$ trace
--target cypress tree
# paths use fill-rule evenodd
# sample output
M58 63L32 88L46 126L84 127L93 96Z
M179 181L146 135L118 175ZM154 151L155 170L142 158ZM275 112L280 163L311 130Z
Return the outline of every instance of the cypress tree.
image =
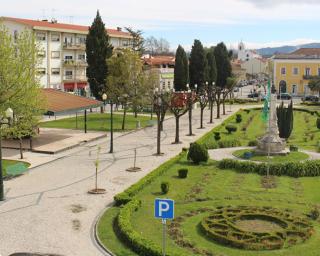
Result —
M178 91L186 90L186 84L187 84L189 80L189 76L188 59L185 51L181 45L179 45L176 52L175 58L174 77L174 88L177 92Z
M281 138L288 139L290 136L293 129L293 104L291 100L291 102L286 109L283 102L277 108L277 120L278 118L277 124L278 122L279 135Z
M96 16L91 26L90 26L86 41L86 53L88 66L87 69L87 73L88 81L90 85L90 89L94 97L100 100L102 99L102 95L105 89L106 85L106 78L108 73L108 69L106 60L111 57L113 48L109 42L109 37L105 28L105 26L98 10Z
M217 68L214 54L214 50L212 47L207 54L206 56L207 60L207 68L208 72L207 76L207 80L210 86L213 82L215 83L216 82L217 74Z
M217 105L217 118L220 118L220 113L221 95L227 84L227 78L231 76L232 70L227 48L223 42L220 42L214 49L214 53L216 64L217 70L216 85L215 83L216 92L215 97Z
M205 79L206 59L204 49L202 43L198 40L194 40L194 43L192 47L190 58L189 72L190 76L190 83L193 88L195 84L197 84L199 89L205 84Z

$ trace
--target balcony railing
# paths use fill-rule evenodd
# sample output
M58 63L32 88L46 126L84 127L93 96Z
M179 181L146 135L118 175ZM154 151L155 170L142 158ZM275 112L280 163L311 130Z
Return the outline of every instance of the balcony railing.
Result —
M318 75L304 75L303 78L304 80L319 79L320 79L320 76Z
M79 75L80 76L72 75L66 75L63 77L63 81L66 82L87 82L87 77L82 75L81 76Z
M84 50L86 49L86 45L82 43L77 43L79 44L73 43L69 43L71 42L66 43L66 41L63 45L63 49L74 50Z
M86 67L88 65L86 61L84 60L64 60L62 61L64 66L73 66Z

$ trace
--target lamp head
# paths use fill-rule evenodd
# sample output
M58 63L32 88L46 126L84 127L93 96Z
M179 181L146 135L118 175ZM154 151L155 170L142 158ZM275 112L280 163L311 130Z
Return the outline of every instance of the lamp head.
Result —
M105 93L103 93L102 98L104 101L107 99L107 94Z
M10 107L6 110L5 114L7 118L12 119L13 119L13 111Z

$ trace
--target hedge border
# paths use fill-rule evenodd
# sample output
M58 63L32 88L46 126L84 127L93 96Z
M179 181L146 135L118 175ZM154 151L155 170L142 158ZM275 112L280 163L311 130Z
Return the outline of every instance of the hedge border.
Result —
M186 152L181 152L181 153L164 163L144 177L136 183L130 186L129 188L122 192L114 196L115 204L115 206L119 206L124 205L130 202L139 191L140 191L146 186L152 182L159 176L163 174L165 172L186 154Z
M201 222L202 231L206 236L214 241L226 246L249 250L270 250L281 249L289 239L288 234L294 235L300 237L302 240L294 240L290 243L286 243L288 247L307 240L313 232L312 226L309 220L305 218L296 216L287 211L283 211L276 208L268 207L244 206L225 206L215 210L208 216L204 218ZM235 223L238 220L248 220L250 219L260 219L275 222L284 229L267 232L268 231L262 232L246 231L236 226ZM267 242L270 238L274 241Z
M309 177L320 176L320 160L307 160L303 162L293 162L275 163L271 163L269 171L270 175L279 176L286 176L298 178L299 177ZM240 173L256 173L260 175L266 175L267 171L268 165L267 163L257 163L250 161L242 161L231 159L224 159L218 162L218 167L221 169L233 169Z

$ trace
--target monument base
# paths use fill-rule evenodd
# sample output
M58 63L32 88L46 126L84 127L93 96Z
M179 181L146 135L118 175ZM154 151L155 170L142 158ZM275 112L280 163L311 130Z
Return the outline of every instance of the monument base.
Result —
M286 149L286 144L285 140L280 138L277 134L267 134L258 140L258 145L255 151L257 154L268 155L268 151L270 155L285 155L289 153L289 150Z

